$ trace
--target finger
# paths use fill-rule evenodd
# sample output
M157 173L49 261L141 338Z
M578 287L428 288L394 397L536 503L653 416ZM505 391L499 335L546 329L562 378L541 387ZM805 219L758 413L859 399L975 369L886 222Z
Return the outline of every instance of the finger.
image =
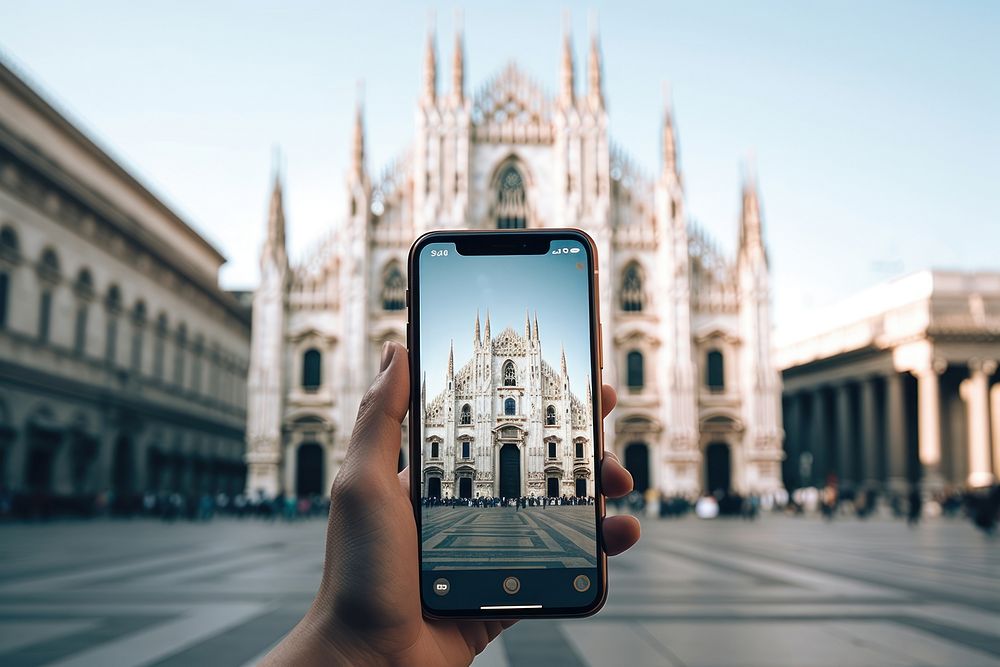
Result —
M362 399L354 429L345 458L345 467L350 460L350 466L373 471L388 480L397 472L401 433L401 423L407 412L409 397L409 372L407 355L404 346L394 342L387 342L383 347L380 371Z
M607 417L609 413L613 410L617 402L617 395L615 390L611 385L603 384L601 390L602 412L602 418Z
M640 523L635 517L628 515L616 515L604 519L602 529L606 553L610 556L617 555L632 547L639 540L641 532Z
M612 452L606 450L601 467L601 478L603 494L608 497L615 498L626 496L633 490L633 480L630 472L621 465L616 455Z

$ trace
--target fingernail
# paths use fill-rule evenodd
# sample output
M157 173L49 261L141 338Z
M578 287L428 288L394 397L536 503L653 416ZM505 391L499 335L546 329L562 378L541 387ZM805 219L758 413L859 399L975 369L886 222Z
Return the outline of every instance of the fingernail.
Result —
M391 362L394 352L393 346L387 341L383 345L380 367L380 372L383 372Z

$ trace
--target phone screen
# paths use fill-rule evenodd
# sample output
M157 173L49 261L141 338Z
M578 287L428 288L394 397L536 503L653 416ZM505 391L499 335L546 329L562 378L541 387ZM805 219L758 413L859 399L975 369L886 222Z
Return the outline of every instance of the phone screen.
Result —
M593 399L599 370L596 363L593 261L588 244L571 236L549 240L534 254L462 254L455 242L430 242L417 255L419 419L419 498L422 594L426 605L434 610L555 611L592 606L600 593L597 530L601 504L595 457L601 424Z

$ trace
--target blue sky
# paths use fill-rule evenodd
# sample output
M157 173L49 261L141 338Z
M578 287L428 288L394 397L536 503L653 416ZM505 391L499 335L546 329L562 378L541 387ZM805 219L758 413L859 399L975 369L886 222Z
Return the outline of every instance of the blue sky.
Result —
M561 361L561 349L565 349L571 390L579 398L585 398L587 378L590 372L589 353L589 306L587 263L582 254L501 256L463 256L454 251L454 244L430 244L421 251L421 339L422 367L428 370L426 377L428 401L445 388L444 374L433 369L446 369L449 347L454 338L456 372L472 357L475 316L479 310L484 336L486 311L490 310L491 334L494 338L505 328L512 327L518 334L523 334L526 309L533 318L537 314L543 359L559 373ZM553 242L552 249L583 247L578 241ZM448 256L431 257L431 250L449 249Z
M671 82L689 213L731 251L736 241L741 161L752 152L757 164L780 323L885 278L929 267L997 270L996 248L1000 242L1000 194L994 165L1000 153L1000 39L1000 4L985 2L703 2L571 4L579 80L583 80L588 8L599 16L612 135L652 173L658 169L662 81ZM294 257L335 223L344 209L344 184L357 79L365 79L369 164L373 172L411 144L429 6L421 3L105 2L0 2L0 49L231 258L221 277L226 287L248 287L256 283L257 252L264 230L272 147L279 143L285 155L290 245ZM552 90L556 87L563 5L513 1L464 5L468 85L473 89L512 58ZM447 82L455 4L438 5L439 59Z

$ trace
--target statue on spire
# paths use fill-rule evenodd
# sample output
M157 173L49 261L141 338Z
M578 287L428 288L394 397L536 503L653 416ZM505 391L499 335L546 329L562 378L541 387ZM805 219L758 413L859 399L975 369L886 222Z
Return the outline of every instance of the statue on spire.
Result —
M668 84L664 83L664 107L662 134L662 151L663 173L679 179L679 173L677 157L677 145L674 124L672 99Z
M364 182L365 168L365 145L363 112L364 84L359 79L358 83L353 132L353 138L351 162L351 176L360 182Z

